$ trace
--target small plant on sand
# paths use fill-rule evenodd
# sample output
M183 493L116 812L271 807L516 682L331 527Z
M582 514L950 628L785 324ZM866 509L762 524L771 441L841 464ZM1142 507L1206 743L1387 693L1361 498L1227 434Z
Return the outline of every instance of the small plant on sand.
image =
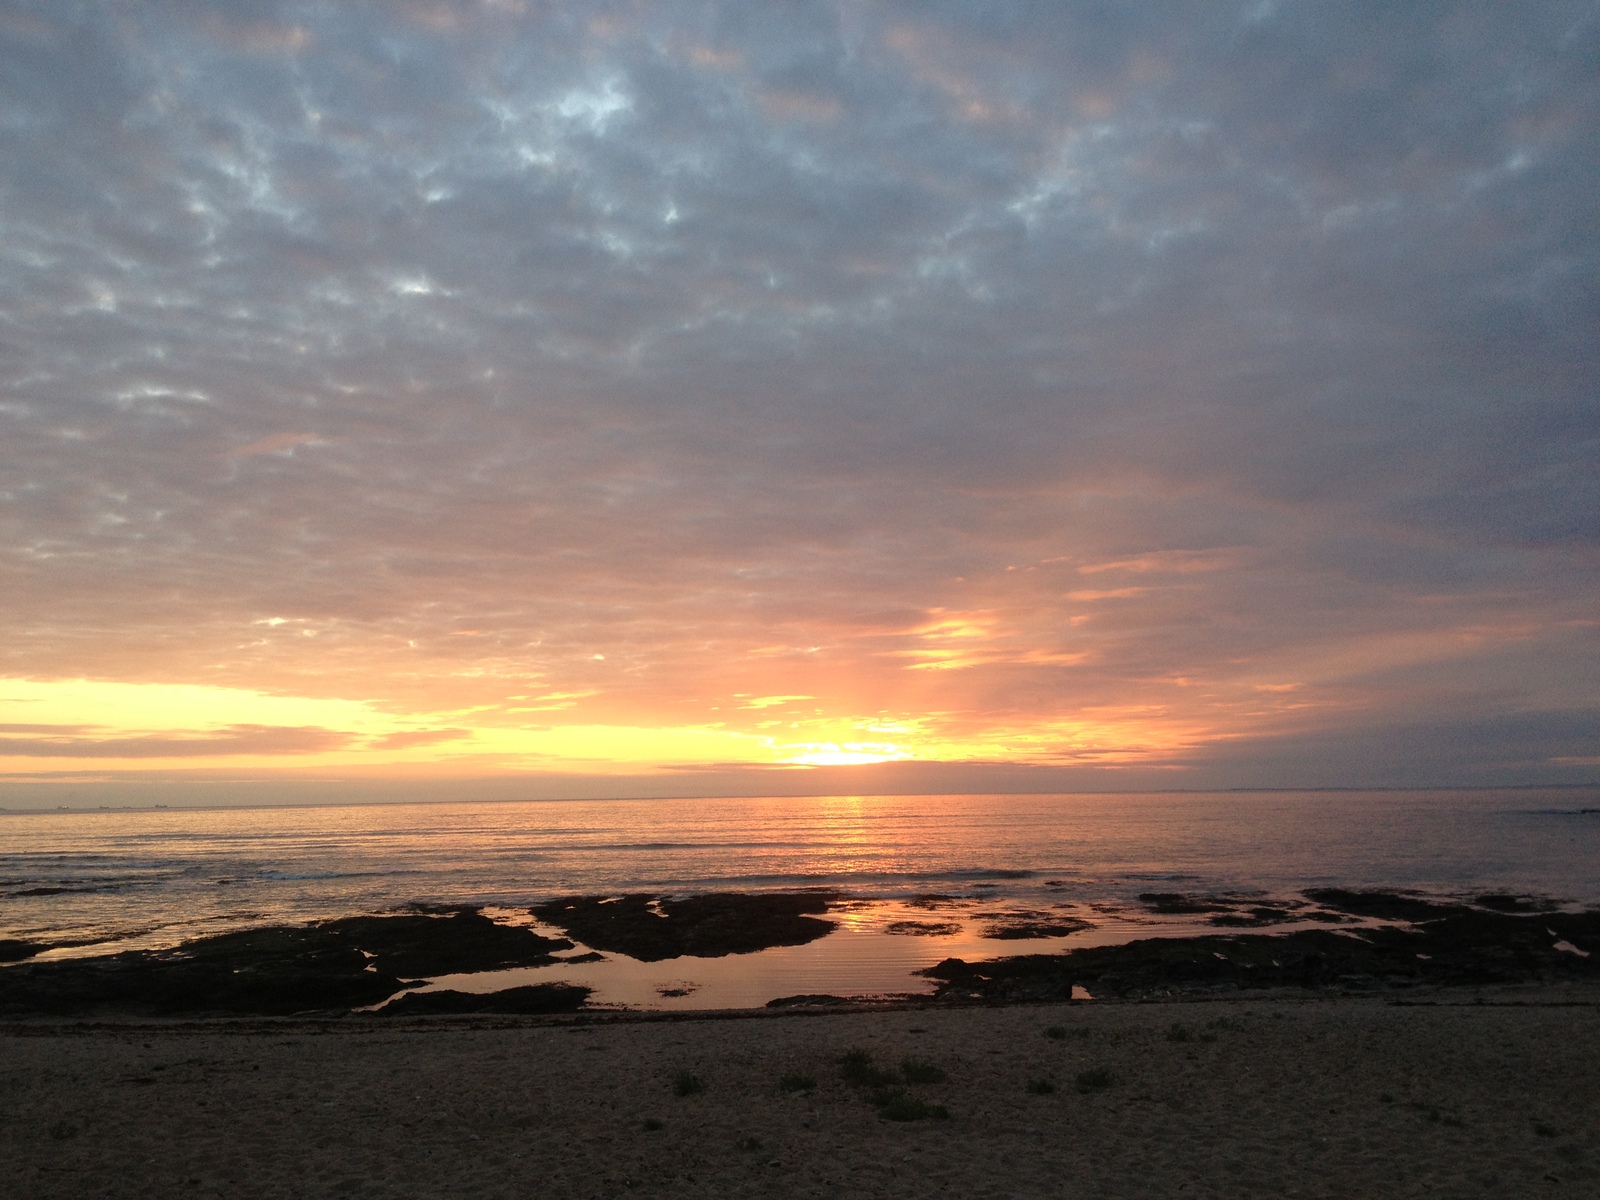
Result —
M753 1136L747 1136L739 1141L738 1145L741 1150L750 1151L758 1150L762 1148L762 1142L760 1138Z
M654 1132L664 1129L664 1123L660 1120L656 1118L645 1118L642 1122L642 1128L646 1131Z
M1425 1103L1418 1101L1412 1101L1407 1106L1423 1115L1428 1122L1459 1128L1463 1125L1461 1118L1456 1114L1444 1111L1438 1105Z
M943 1082L947 1077L943 1069L935 1064L908 1056L901 1061L901 1073L908 1084L929 1084Z
M1175 1022L1170 1027L1166 1036L1168 1041L1183 1043L1192 1042L1194 1034L1187 1026Z
M894 1073L883 1071L874 1064L869 1052L859 1049L851 1049L840 1058L841 1077L847 1082L859 1086L880 1086L897 1082L898 1078Z
M778 1084L780 1090L790 1093L811 1091L816 1087L817 1081L813 1076L802 1072L789 1072L780 1077Z
M1389 1092L1382 1092L1378 1098L1380 1103L1387 1105L1395 1103L1395 1096Z
M1028 1093L1036 1095L1047 1095L1056 1092L1056 1085L1047 1078L1036 1078L1028 1081L1026 1088Z
M1559 1130L1555 1127L1543 1121L1536 1121L1533 1124L1533 1130L1537 1136L1545 1138L1553 1138L1559 1135Z
M676 1096L684 1097L705 1091L705 1084L700 1077L687 1070L680 1070L674 1075L672 1083L673 1091Z
M947 1119L949 1115L948 1110L942 1105L930 1104L895 1087L883 1087L874 1091L869 1099L885 1120L906 1122L930 1118Z
M1052 1040L1063 1040L1072 1039L1083 1040L1089 1038L1089 1030L1085 1028L1079 1028L1069 1029L1060 1025L1048 1027L1044 1030L1044 1035Z
M1074 1079L1079 1092L1087 1093L1107 1089L1113 1081L1110 1072L1103 1068L1093 1068L1078 1073Z

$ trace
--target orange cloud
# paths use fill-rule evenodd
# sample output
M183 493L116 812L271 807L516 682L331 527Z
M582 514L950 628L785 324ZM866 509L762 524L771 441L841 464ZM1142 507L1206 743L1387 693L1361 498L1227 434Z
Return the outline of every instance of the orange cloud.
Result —
M52 731L52 736L32 737L0 736L0 757L20 757L152 759L238 756L243 755L305 755L340 749L353 741L349 733L314 727L279 727L252 725L236 725L217 730L176 731L130 736L96 736L83 734L81 726L0 726L0 733L13 729Z

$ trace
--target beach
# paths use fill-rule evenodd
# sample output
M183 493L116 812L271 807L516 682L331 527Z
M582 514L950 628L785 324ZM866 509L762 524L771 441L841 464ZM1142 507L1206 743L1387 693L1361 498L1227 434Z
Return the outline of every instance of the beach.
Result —
M8 1196L345 1196L597 1197L610 1196L1511 1196L1594 1197L1600 1186L1600 990L1592 982L1418 992L1404 999L1270 995L1216 1000L903 1007L856 1010L403 1019L15 1022L0 1029L0 1148ZM840 1064L853 1050L858 1053L853 1083Z
M1129 826L1108 801L1038 800L1030 815L1054 819L1027 849L1028 812L993 819L976 852L962 846L987 809L972 797L940 802L966 825L898 875L829 857L827 813L765 802L732 804L665 849L654 841L619 875L621 808L564 806L264 815L226 841L214 815L37 820L32 841L11 846L12 920L0 948L0 1197L924 1197L1555 1196L1600 1195L1600 917L1582 855L1595 829L1587 811L1486 799L1447 861L1392 868L1404 888L1311 886L1289 852L1275 865L1230 848L1249 823L1236 815L1207 850L1152 876L1138 863L1186 837L1195 809L1152 799ZM746 891L713 890L753 839L738 831L753 811L775 863ZM1304 797L1275 798L1275 811L1336 846L1349 817ZM543 845L590 891L544 892L511 859ZM1405 820L1448 824L1453 797L1419 799ZM908 841L918 814L889 806L875 817ZM1515 868L1484 866L1495 844L1521 849ZM1570 845L1545 878L1530 863L1553 844ZM301 823L274 842L269 819Z

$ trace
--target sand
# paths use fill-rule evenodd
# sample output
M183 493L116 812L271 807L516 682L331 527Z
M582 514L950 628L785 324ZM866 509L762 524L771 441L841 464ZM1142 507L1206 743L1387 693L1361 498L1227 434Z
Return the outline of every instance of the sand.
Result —
M374 1021L10 1025L0 1031L0 1193L8 1197L191 1197L1030 1196L1091 1197L1396 1196L1597 1197L1600 1185L1600 991L1570 987L1441 996L1432 1003L1402 1006L1380 1000L1292 998L1148 1004L1091 1003L654 1020L600 1018ZM941 1066L947 1080L905 1089L951 1116L901 1123L881 1119L864 1090L840 1079L838 1059L858 1047L889 1067L909 1055ZM784 1092L779 1079L792 1072L816 1077L813 1091ZM1110 1074L1110 1085L1084 1093L1074 1080L1095 1069ZM677 1073L697 1075L704 1090L677 1096Z

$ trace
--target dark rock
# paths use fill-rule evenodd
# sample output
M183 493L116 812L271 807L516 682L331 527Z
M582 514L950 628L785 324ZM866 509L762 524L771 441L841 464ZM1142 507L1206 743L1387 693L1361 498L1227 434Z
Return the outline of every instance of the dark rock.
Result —
M971 964L954 957L916 973L939 981L934 994L940 999L977 999L1000 1001L1069 1000L1076 979L1070 953L1049 955L1026 955Z
M442 912L342 919L299 927L272 927L197 939L170 950L125 952L108 956L13 966L0 973L0 1012L63 1015L93 1012L159 1016L210 1013L288 1015L308 1011L345 1010L379 1003L402 988L407 978L550 963L553 951L572 948L570 942L545 938L530 929L498 925L473 908Z
M313 927L371 955L378 970L404 976L433 976L548 964L555 952L574 948L567 940L546 938L529 928L499 924L472 908L446 909L418 909L411 915L348 918Z
M1375 890L1358 891L1335 888L1310 889L1303 894L1309 899L1327 908L1362 917L1413 922L1429 921L1470 912L1465 906L1432 901L1410 893Z
M13 963L28 959L50 948L48 944L16 939L0 939L0 963Z
M1143 940L1117 946L1086 947L1054 955L1022 956L975 963L952 958L919 973L938 981L936 995L950 999L1023 1000L1067 1000L1075 983L1101 996L1133 997L1290 987L1338 991L1404 988L1425 984L1438 986L1501 984L1559 980L1600 980L1600 912L1510 915L1436 904L1431 919L1415 928L1382 927L1363 929L1358 937L1319 929L1275 935L1211 936ZM1555 949L1558 938L1590 954L1586 957Z
M818 1007L848 1004L852 1002L848 998L825 994L803 994L778 998L768 1001L765 1008Z
M1500 912L1515 913L1530 913L1554 910L1557 906L1548 900L1535 897L1498 893L1478 895L1473 902L1479 906Z
M1090 922L1077 918L1038 912L1013 912L985 915L991 918L989 923L981 927L981 937L994 940L1021 940L1065 936L1092 927Z
M369 1014L376 1017L463 1014L510 1014L533 1015L576 1011L584 1005L591 991L588 987L561 982L551 982L480 994L448 990L407 993Z
M1205 899L1191 899L1183 894L1173 893L1141 893L1138 899L1156 913L1173 915L1186 914L1196 914L1229 911L1230 906Z
M641 894L620 897L572 896L538 905L531 910L534 915L594 949L625 954L641 961L652 962L684 956L713 957L749 953L772 947L810 943L834 930L834 923L807 914L826 913L831 894L813 892L764 894L720 893L670 899Z
M1299 919L1299 915L1278 907L1256 906L1242 912L1236 911L1214 915L1208 918L1207 924L1218 927L1262 927Z
M960 933L963 927L957 922L944 922L901 920L892 922L885 927L885 932L893 935L938 937L939 936L952 936Z

